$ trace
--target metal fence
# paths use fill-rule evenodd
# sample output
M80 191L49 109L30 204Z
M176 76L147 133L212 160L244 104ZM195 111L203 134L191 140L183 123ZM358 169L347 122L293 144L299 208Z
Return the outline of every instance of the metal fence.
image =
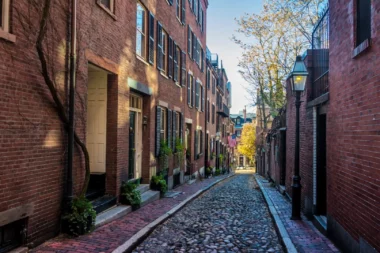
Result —
M320 19L313 31L312 36L312 50L313 72L313 98L316 98L328 92L329 90L329 35L329 10L328 8Z

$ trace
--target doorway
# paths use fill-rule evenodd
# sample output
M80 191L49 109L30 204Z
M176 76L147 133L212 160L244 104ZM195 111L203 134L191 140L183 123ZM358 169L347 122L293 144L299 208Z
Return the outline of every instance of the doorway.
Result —
M326 114L318 115L317 126L317 176L317 191L316 214L322 216L326 216L327 208L327 185L326 180L327 182L326 169Z
M239 158L239 167L244 167L244 158L245 157L241 156Z
M130 123L129 132L129 155L128 176L129 180L133 179L137 179L141 177L142 159L142 97L135 94L130 94L129 112L130 110L129 119L129 125Z
M87 108L86 145L88 149L90 161L90 173L91 171L88 193L90 200L105 195L106 181L106 150L107 118L107 83L108 73L101 69L92 65L89 65L88 74L88 85Z
M185 139L186 157L185 166L186 170L185 175L189 175L191 176L193 172L192 170L191 157L191 143L192 143L191 139L191 135L192 131L191 128L191 124L186 124Z

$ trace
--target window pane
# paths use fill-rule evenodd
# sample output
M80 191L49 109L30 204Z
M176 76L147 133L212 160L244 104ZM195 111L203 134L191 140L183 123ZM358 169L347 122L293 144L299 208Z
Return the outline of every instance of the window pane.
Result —
M113 0L101 0L101 3L106 7L109 9L111 9L111 1Z
M136 53L141 56L144 54L142 54L143 50L143 39L142 34L138 31L137 30L136 39Z
M137 29L140 30L143 34L145 31L145 9L139 4L137 4L137 21L136 19Z

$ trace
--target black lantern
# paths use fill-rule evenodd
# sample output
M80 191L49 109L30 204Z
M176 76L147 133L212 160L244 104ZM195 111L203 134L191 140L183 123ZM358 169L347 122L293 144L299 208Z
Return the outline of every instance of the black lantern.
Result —
M306 67L303 61L301 56L297 56L296 61L295 63L292 71L288 77L291 83L291 87L293 92L303 92L305 89L308 72Z

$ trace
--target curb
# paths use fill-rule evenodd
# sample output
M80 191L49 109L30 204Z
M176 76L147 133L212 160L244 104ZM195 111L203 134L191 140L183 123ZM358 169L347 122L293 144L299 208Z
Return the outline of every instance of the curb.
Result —
M289 235L282 221L281 220L273 203L269 196L267 194L259 179L258 179L256 173L254 176L266 201L268 207L271 215L273 219L278 232L280 235L282 241L286 249L286 252L291 253L296 253L298 252Z
M199 190L195 193L161 216L146 226L134 235L124 243L113 251L113 253L117 253L130 252L142 242L142 241L146 239L153 230L172 216L179 211L186 205L190 202L195 199L200 195L208 190L214 186L231 177L235 176L235 173L224 178L220 179L209 185Z

